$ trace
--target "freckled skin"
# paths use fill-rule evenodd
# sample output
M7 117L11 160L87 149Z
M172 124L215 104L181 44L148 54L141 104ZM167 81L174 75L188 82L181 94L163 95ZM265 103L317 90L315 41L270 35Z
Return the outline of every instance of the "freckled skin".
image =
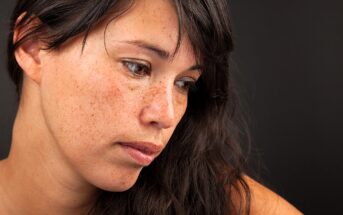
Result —
M94 186L111 191L122 191L131 187L135 182L140 172L143 167L135 163L122 149L116 142L121 141L148 141L165 147L175 128L185 112L187 105L187 93L181 92L175 85L175 79L187 69L196 63L187 38L183 38L179 52L172 60L162 60L152 54L130 46L119 46L116 41L127 40L143 40L160 46L172 53L175 48L177 39L178 22L174 9L168 1L153 1L144 0L138 2L129 12L117 20L112 21L109 25L104 37L105 22L89 35L85 49L81 55L82 36L80 36L58 50L45 52L42 67L41 97L42 109L49 134L55 140L55 144L65 160L66 165L74 171L78 176ZM150 75L142 78L133 77L131 73L124 67L121 61L123 57L137 58L149 61L153 68ZM105 42L108 54L103 46ZM164 11L162 15L159 11Z

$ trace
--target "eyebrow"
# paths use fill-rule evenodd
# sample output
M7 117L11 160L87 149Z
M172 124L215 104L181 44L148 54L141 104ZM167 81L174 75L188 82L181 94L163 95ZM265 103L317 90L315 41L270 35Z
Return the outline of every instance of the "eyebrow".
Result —
M165 59L169 59L170 57L170 53L167 51L156 45L146 42L139 40L131 40L129 41L120 41L122 42L138 46L138 47L143 48L154 53L160 57L160 58Z
M171 56L169 52L156 45L144 41L138 40L129 40L127 41L120 41L120 42L129 44L134 45L152 52L161 58L165 60L170 58L170 56ZM188 69L186 71L198 70L201 75L203 67L203 66L199 64L195 64L197 65L192 66Z
M197 70L201 73L202 73L203 67L203 66L199 64L195 64L197 65L191 66L188 70L187 68L188 71Z

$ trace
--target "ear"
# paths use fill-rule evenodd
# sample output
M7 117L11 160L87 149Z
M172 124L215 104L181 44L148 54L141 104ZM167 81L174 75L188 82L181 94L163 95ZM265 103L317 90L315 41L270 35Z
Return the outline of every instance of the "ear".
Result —
M18 47L15 51L15 57L17 62L22 69L26 77L32 80L38 84L40 84L41 78L41 58L42 48L42 43L37 36L33 35L33 36L29 38ZM25 14L22 14L17 20L16 25L13 36L13 43L15 43L25 36L26 33L40 22L37 18L30 19L29 23L26 23L19 25L18 24Z

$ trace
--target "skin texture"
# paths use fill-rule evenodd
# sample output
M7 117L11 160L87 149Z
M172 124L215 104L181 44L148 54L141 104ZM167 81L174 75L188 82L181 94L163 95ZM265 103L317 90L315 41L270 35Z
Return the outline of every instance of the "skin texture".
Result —
M187 90L183 86L186 82L198 80L200 74L198 70L191 69L196 63L194 56L187 37L182 38L181 46L174 57L152 51L146 43L158 46L170 55L174 52L177 42L178 24L174 9L168 1L158 0L139 0L126 14L115 20L107 19L92 30L82 52L82 43L83 35L72 39L56 50L43 50L44 44L35 38L22 45L16 52L16 58L24 73L24 80L20 103L13 131L12 147L8 158L0 162L0 214L84 214L96 197L98 188L117 192L127 190L135 183L140 172L144 166L138 163L128 155L118 143L138 141L150 142L163 149L186 110L187 104ZM151 66L148 73L132 73L133 62ZM14 41L18 40L25 29L16 29ZM268 192L261 185L261 192Z
M22 204L20 208L32 208L24 213L50 210L55 205L68 206L71 213L92 200L97 188L113 191L123 191L129 189L135 182L143 166L139 164L124 151L118 142L134 142L139 141L150 142L164 148L185 111L187 106L187 90L182 85L187 81L199 79L200 72L196 70L188 70L196 63L187 38L183 38L180 48L173 58L161 56L147 48L141 47L143 42L158 46L171 55L177 46L178 24L174 8L166 1L157 1L152 4L148 1L137 1L136 5L122 17L113 21L106 20L90 33L83 51L82 46L83 35L69 41L61 48L51 51L41 50L45 46L41 42L33 40L20 47L16 53L17 60L25 73L22 97L14 128L12 151L5 164L12 167L6 169L11 178L26 178L25 182L19 183L29 192L31 196L20 196ZM134 74L124 62L128 61L150 64L152 70L147 74ZM51 199L51 204L36 206L37 199ZM32 196L32 185L40 187L36 192L38 196ZM11 191L13 198L18 198L15 192ZM15 36L20 38L20 28ZM63 210L55 214L70 212ZM139 44L130 42L140 40ZM11 172L14 168L21 171ZM63 192L64 198L60 198Z

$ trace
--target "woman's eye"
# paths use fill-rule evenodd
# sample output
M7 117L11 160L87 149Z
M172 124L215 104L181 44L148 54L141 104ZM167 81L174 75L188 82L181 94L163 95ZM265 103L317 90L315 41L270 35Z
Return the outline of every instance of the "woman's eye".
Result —
M134 76L141 77L145 76L150 74L150 65L147 65L143 63L141 63L130 61L125 60L124 59L123 64Z
M184 91L188 92L190 88L195 87L195 82L197 81L190 77L185 77L181 79L176 81L175 84L177 87Z

